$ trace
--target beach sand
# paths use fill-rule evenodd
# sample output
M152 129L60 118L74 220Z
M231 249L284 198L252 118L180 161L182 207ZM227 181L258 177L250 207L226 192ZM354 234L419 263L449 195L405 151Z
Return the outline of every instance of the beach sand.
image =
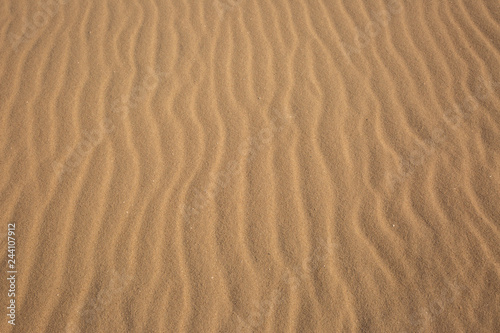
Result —
M364 332L500 332L500 1L490 0L413 1L407 0L295 1L213 0L135 1L7 0L0 3L0 204L2 267L0 332Z

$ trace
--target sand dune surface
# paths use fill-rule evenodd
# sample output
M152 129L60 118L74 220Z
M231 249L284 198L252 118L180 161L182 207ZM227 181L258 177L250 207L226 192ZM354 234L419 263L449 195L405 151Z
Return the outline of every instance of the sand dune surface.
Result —
M0 332L449 332L500 332L500 2L492 0L416 1L404 0L298 0L106 1L48 0L7 0L0 2L0 204L2 267Z

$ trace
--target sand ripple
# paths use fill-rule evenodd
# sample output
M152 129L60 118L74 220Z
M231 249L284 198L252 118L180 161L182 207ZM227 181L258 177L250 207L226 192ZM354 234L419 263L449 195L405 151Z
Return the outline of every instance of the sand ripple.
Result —
M2 319L0 332L500 332L500 212L499 208L500 116L500 4L494 0L425 2L400 0L352 1L252 1L248 0L166 1L79 1L56 0L39 3L24 1L2 1L0 15L1 48L0 177L1 250L6 251L6 223L17 223L18 264L16 329ZM7 304L7 282L0 284L1 304Z

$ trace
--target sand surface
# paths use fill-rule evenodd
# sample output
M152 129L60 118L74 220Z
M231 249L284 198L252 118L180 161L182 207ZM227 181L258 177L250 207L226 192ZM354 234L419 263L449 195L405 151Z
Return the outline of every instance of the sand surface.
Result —
M0 332L52 333L125 332L500 332L500 2L496 0L329 0L129 0L43 0L5 0L0 2L0 248L2 252ZM15 297L9 297L8 224L15 224ZM15 326L8 323L9 300L15 299Z

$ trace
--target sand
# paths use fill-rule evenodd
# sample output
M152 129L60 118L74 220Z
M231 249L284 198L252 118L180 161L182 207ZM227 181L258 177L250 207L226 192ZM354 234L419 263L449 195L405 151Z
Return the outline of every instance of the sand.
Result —
M298 1L208 0L141 1L7 0L0 2L0 150L0 249L2 253L0 332L500 332L500 2L492 0L416 1L402 0ZM8 224L15 224L15 296L9 296L8 231ZM15 322L8 316L11 299L15 302Z

